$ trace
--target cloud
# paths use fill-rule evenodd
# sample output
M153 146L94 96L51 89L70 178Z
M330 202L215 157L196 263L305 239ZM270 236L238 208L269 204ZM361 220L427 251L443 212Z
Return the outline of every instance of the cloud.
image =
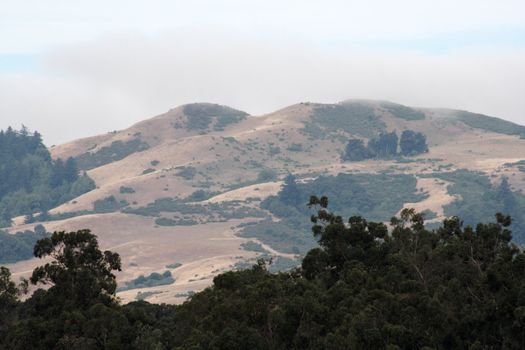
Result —
M509 119L525 124L525 102L521 95L525 88L525 51L485 48L460 49L441 55L381 48L373 49L357 45L320 46L310 40L285 35L281 38L254 36L250 33L234 33L219 27L214 30L181 29L154 35L125 32L51 50L40 58L40 69L0 75L0 128L23 123L43 133L49 145L76 138L128 127L132 123L161 113L177 105L199 101L215 102L242 109L254 114L262 114L301 101L334 102L348 98L384 99L409 105L466 109Z

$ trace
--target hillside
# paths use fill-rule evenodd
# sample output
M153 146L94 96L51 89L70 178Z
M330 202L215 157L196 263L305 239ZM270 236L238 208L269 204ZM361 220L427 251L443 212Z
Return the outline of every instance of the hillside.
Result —
M253 116L229 107L203 103L181 106L123 130L70 142L50 149L52 159L73 157L78 165L96 184L96 188L50 210L48 220L42 223L47 231L89 228L99 236L102 248L118 251L123 258L123 271L117 276L122 290L118 294L125 302L135 299L140 291L150 302L180 302L190 294L209 285L213 277L222 271L251 265L258 256L273 257L273 269L285 269L296 264L305 252L315 245L306 219L311 214L306 206L309 195L330 195L332 210L345 210L344 216L359 214L380 221L387 221L404 207L413 207L426 213L427 224L431 225L454 213L460 215L468 223L490 220L494 211L499 210L520 216L525 205L525 198L521 193L525 186L525 127L484 115L455 110L416 108L380 101L349 100L335 104L300 103L263 116ZM429 151L415 156L342 162L341 158L349 139L371 140L382 133L395 132L400 136L405 129L426 135ZM300 199L292 204L280 190L287 174L294 174L294 187ZM38 262L35 258L8 265L15 276L25 276ZM5 229L11 233L33 229L39 222L24 225L24 217L17 217L13 226ZM144 282L153 273L161 274L168 270L174 280ZM525 233L515 232L517 242L525 242Z

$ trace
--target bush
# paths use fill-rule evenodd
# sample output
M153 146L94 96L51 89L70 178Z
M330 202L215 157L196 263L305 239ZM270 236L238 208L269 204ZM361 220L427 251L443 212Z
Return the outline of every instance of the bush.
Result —
M88 170L102 166L125 158L134 153L141 152L149 148L148 144L140 140L140 138L136 138L125 142L119 140L111 143L110 146L101 147L96 153L87 152L75 158L80 169L84 170Z
M145 169L142 173L142 175L150 174L151 173L155 172L155 169L149 168Z
M419 132L415 132L411 130L404 130L401 136L400 143L399 142L401 153L402 155L407 156L415 155L429 152L428 151L428 147L425 135Z
M122 194L130 194L135 193L135 190L133 188L124 186L122 186L119 188L119 192Z
M129 205L129 203L123 200L119 201L118 202L114 196L109 196L99 200L94 201L94 212L97 213L109 213L117 211Z
M173 284L175 281L170 271L166 271L161 274L155 272L146 277L142 275L135 279L124 283L126 284L116 290L118 291L124 291L133 289L153 287L156 286Z
M355 102L348 102L335 105L323 105L315 107L313 112L312 121L318 124L325 132L333 132L344 131L354 135L358 135L369 138L377 134L386 130L386 125L375 113L373 107L367 104Z
M197 173L197 172L196 168L190 166L186 167L182 166L183 167L178 167L179 171L176 174L176 176L179 176L185 179L186 180L192 180Z
M270 169L264 169L260 171L257 177L257 182L266 182L275 181L277 178L277 174L274 170Z

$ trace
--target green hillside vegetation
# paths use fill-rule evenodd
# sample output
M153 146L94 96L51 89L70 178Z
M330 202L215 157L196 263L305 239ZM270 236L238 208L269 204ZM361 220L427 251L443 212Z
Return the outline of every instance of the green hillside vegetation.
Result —
M382 132L377 136L369 139L366 147L362 139L350 139L347 144L342 159L344 161L360 161L368 159L390 159L399 155L404 156L412 156L429 152L425 135L419 132L415 132L411 130L403 130L400 140L395 132Z
M288 176L280 193L276 196L272 196L261 202L261 207L267 210L281 220L277 222L266 220L256 224L243 227L240 236L249 238L254 237L276 249L287 253L302 254L317 245L314 238L308 234L309 228L308 219L312 213L306 206L311 195L323 193L333 198L332 208L346 216L362 215L376 221L387 221L401 209L404 203L411 202L417 202L425 199L425 195L417 193L416 180L414 175L358 174L340 174L336 176L322 176L311 182L298 185L294 176Z
M376 115L372 106L365 104L351 102L353 103L343 103L335 105L320 105L314 107L313 114L310 122L306 122L304 131L317 138L322 138L330 133L342 131L355 135L370 138L386 130L386 124Z
M37 225L33 231L28 230L11 234L0 230L0 264L14 263L23 260L29 259L33 257L33 248L36 242L46 236L45 228L41 225Z
M155 272L147 276L141 275L135 279L131 280L132 281L125 282L125 286L118 288L117 291L122 291L134 289L144 288L157 286L164 285L168 285L174 283L175 281L170 271L166 271L162 274Z
M105 146L94 152L87 152L76 157L76 160L80 169L85 170L89 170L120 160L134 153L143 151L149 148L148 144L140 140L140 136L128 141L113 141L109 146Z
M485 130L497 133L512 135L517 135L521 137L525 137L525 126L520 125L515 123L504 120L499 118L487 116L482 114L478 114L465 111L456 111L456 117L463 122L471 127Z
M489 178L481 173L465 170L460 170L453 172L431 174L422 176L436 177L452 183L447 189L450 194L458 196L458 199L449 204L444 207L446 216L457 215L464 219L465 224L472 225L479 222L486 222L491 216L491 212L498 211L512 216L514 220L512 225L510 226L513 231L515 241L521 244L525 243L525 196L518 192L512 191L507 179L504 177L499 185L493 186Z
M247 113L228 107L215 104L207 104L195 103L195 104L184 105L184 112L188 117L186 127L189 130L199 130L206 131L214 121L213 129L216 131L221 131L229 125L237 123L245 119L248 115Z
M51 257L51 261L35 269L28 282L38 287L46 284L48 288L38 290L24 302L17 298L28 287L23 283L18 286L12 281L8 268L0 267L0 348L16 350L29 349L205 349L346 349L522 349L525 342L525 253L512 243L511 218L497 213L495 222L463 227L461 218L451 217L435 230L425 230L422 216L407 208L389 222L391 227L356 216L346 219L329 211L327 197L310 197L309 205L317 211L311 217L313 234L320 245L306 254L300 267L287 272L271 273L262 259L250 269L226 272L214 278L212 286L193 295L182 305L153 305L141 300L122 306L115 297L116 283L114 272L122 270L118 253L100 250L96 237L88 230L56 233L37 242L34 251L37 258Z
M9 129L0 132L0 227L9 226L12 218L22 215L27 215L28 222L32 222L34 214L44 212L56 206L72 199L95 188L94 182L86 175L80 175L76 162L72 157L64 161L62 159L52 160L49 152L43 144L41 135L37 132L32 133L25 126L20 130Z
M381 107L390 113L395 117L411 121L414 120L422 120L426 118L424 113L413 108L398 104L389 102L384 102L380 104Z

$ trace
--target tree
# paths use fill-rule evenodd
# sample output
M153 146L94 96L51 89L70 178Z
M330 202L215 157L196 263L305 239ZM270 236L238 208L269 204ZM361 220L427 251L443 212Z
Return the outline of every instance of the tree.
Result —
M35 257L42 258L49 256L54 260L35 269L30 279L32 284L50 284L53 286L47 291L54 303L58 303L63 307L87 307L98 302L108 305L113 303L116 289L116 280L113 271L122 269L119 255L110 251L103 252L99 250L97 237L88 230L80 230L75 232L55 232L50 236L37 241L34 251Z
M17 299L18 290L15 283L11 279L11 274L9 269L3 266L0 266L0 310L4 310L7 307L15 303Z
M364 160L370 158L370 154L369 150L365 146L363 140L359 139L350 139L346 146L344 155L342 157L343 161L359 161Z
M66 160L66 161L64 165L64 177L66 181L71 182L75 182L79 177L79 171L76 160L74 158L70 157Z
M11 279L11 274L8 268L0 265L0 337L5 328L8 328L12 321L13 317L13 310L18 300L19 291L15 283Z
M408 156L420 154L428 152L428 146L426 142L426 136L420 132L415 132L411 130L404 130L401 135L400 144L401 155Z
M380 159L390 158L397 155L398 141L398 137L395 131L388 133L380 133L378 137L370 140L369 139L368 148L372 158L373 157Z
M279 195L280 200L287 205L296 206L300 205L301 199L301 192L298 187L296 181L296 177L291 173L286 176L284 180L284 184L281 191Z
M86 176L79 178L78 170L75 159L71 158L65 162L60 159L53 160L48 150L42 142L42 137L38 132L32 133L24 127L19 132L10 128L0 133L0 227L9 225L13 217L25 215L28 223L32 222L32 215L46 209L50 209L95 188L94 182Z

